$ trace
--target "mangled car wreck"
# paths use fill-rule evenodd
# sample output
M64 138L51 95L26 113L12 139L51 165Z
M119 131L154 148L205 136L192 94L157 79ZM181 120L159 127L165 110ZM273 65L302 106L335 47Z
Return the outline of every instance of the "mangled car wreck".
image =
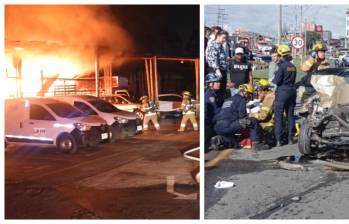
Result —
M312 75L311 79L311 83L316 92L316 93L309 98L304 105L308 110L300 115L303 117L301 128L301 132L298 144L300 152L305 155L314 155L325 152L343 150L347 153L349 152L349 69L327 69Z

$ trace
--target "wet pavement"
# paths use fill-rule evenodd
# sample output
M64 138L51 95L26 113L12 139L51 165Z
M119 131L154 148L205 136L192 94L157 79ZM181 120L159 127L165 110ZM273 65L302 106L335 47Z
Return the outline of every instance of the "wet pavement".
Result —
M319 164L308 163L308 161L301 158L298 149L296 144L294 144L256 153L250 150L239 150L234 152L229 159L224 160L217 168L206 171L205 178L205 218L208 219L348 219L349 196L347 190L349 187L349 172L345 171L336 171L325 167ZM308 169L295 171L291 170L281 169L277 159L283 160L289 156L291 160L296 159L294 164L299 164L303 165ZM214 184L220 180L231 181L235 183L235 187L224 189L215 189ZM300 158L302 160L298 163L296 160Z
M183 151L199 146L199 132L190 131L183 133L177 133L178 123L168 120L162 122L162 129L159 133L152 131L136 136L131 139L120 140L116 143L103 145L93 148L81 150L74 154L59 154L54 148L18 147L10 146L5 152L5 219L37 219L100 218L115 219L119 218L128 219L195 219L199 217L199 199L195 200L181 199L172 194L166 192L166 181L168 176L175 176L175 190L185 195L198 193L199 188L192 177L193 171L198 169L199 163L182 158Z

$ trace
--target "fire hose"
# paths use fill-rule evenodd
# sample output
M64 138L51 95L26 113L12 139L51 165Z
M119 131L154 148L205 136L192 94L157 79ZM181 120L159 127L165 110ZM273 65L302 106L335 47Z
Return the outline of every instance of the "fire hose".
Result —
M198 148L195 148L185 151L183 155L184 157L185 158L191 160L197 161L200 162L200 158L193 156L189 155L189 154L200 150L200 147L196 147ZM195 178L198 184L199 182L200 184L200 172L198 172L195 177Z

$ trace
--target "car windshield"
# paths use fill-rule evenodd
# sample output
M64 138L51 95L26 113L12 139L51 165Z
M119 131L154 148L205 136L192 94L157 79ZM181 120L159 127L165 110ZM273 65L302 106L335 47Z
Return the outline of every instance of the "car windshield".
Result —
M51 103L46 105L56 114L61 117L66 118L72 118L84 116L83 113L69 104L67 103Z
M89 100L88 102L93 105L96 109L102 112L109 113L117 112L120 111L111 104L110 103L103 100Z

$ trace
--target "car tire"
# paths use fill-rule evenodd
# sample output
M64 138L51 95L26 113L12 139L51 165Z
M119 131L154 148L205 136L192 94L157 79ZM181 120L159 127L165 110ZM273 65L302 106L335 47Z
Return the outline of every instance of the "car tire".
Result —
M301 125L300 135L299 136L298 143L298 147L301 154L306 155L310 155L314 153L313 150L313 148L311 146L311 130L307 121L308 120L304 120Z
M57 148L59 152L65 153L69 153L71 154L76 152L78 148L76 139L71 134L67 133L64 133L60 135L57 140Z

